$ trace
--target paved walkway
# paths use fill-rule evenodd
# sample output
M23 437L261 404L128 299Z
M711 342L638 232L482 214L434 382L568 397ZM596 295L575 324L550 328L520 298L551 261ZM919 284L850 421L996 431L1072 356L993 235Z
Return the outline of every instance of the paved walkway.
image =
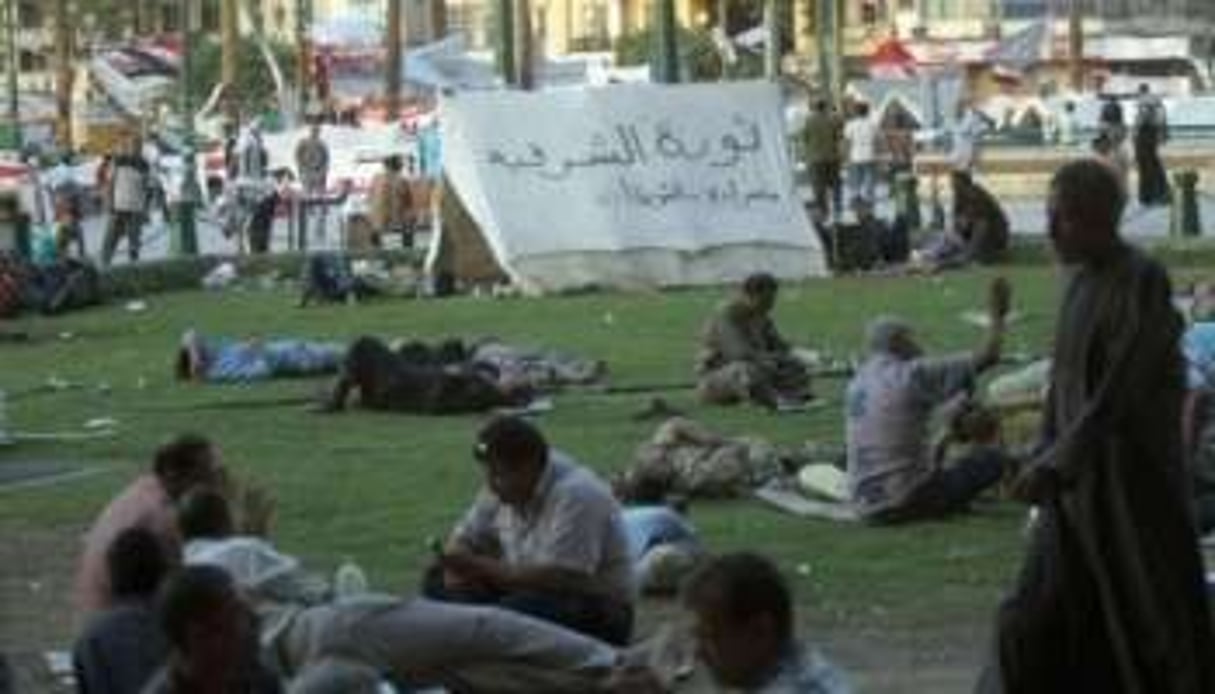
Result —
M1003 197L1002 201L1008 214L1015 234L1027 236L1043 236L1046 232L1045 201L1040 197ZM1124 231L1130 238L1153 238L1166 236L1169 230L1170 207L1144 208L1133 202L1128 208L1124 224ZM198 231L200 253L209 254L233 254L236 250L235 243L223 236L215 222L205 215L200 216ZM159 215L154 215L152 222L145 227L143 259L157 259L167 257L170 252L170 231ZM327 231L322 237L310 232L309 250L334 250L340 248L341 230L336 215L330 215ZM99 252L103 236L105 218L98 216L85 221L86 244L90 255L96 257ZM1205 193L1200 195L1200 214L1206 234L1215 237L1215 194ZM271 249L282 251L288 248L288 225L280 220L275 225ZM889 198L879 202L879 213L887 217L893 212ZM126 247L120 245L114 261L118 264L124 262ZM925 203L923 219L930 219L930 211ZM809 189L803 189L803 198L810 199Z

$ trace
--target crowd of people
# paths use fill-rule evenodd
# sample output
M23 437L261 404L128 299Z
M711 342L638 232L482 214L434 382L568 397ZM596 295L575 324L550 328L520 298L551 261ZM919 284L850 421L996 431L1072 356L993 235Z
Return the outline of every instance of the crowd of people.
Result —
M72 659L82 692L343 692L440 686L456 691L665 693L676 675L651 663L635 629L640 593L678 593L693 623L690 639L702 664L720 685L756 693L852 691L848 676L800 636L791 589L774 561L755 552L714 553L683 512L682 494L722 495L788 469L759 469L745 444L706 432L685 420L668 421L649 445L657 464L648 473L611 485L523 417L498 414L481 427L472 446L484 483L410 595L350 592L274 545L271 495L228 471L213 440L181 434L156 451L151 467L106 505L85 536L74 590L79 629ZM1054 175L1048 197L1049 236L1058 256L1070 268L1052 347L1041 438L1029 452L1007 445L998 415L977 398L977 380L1000 362L1013 289L1001 278L988 287L987 333L972 353L925 356L911 323L897 316L875 317L865 329L866 356L851 375L843 404L846 504L868 525L912 523L964 512L1001 483L1032 508L1031 536L1021 574L996 613L992 649L976 687L983 692L1215 692L1215 657L1197 533L1213 526L1215 322L1182 326L1165 269L1120 239L1118 228L1128 195L1124 142L1133 139L1143 206L1168 201L1168 183L1157 152L1168 133L1162 105L1145 90L1131 135L1115 101L1103 109L1093 157L1067 164ZM335 378L318 409L335 413L349 407L438 415L480 413L528 405L542 388L525 370L463 344L391 344L369 335L345 344L290 339L225 341L189 331L177 350L176 373L183 381L228 382L323 373ZM959 111L951 155L953 207L949 229L914 252L907 219L876 217L879 151L887 152L896 174L912 170L911 124L880 125L867 104L856 104L845 122L818 100L802 135L817 225L837 255L845 231L867 239L870 265L896 266L921 257L934 269L1003 260L1010 224L998 201L975 177L984 117L969 104ZM775 276L753 273L706 320L695 353L696 396L707 406L755 405L777 413L802 409L815 399L812 364L781 334L772 316L781 289ZM226 202L253 252L267 251L278 193L257 122L229 141ZM101 255L106 265L124 242L130 261L138 260L152 175L136 141L106 164L103 180L109 220ZM391 235L410 247L416 226L402 158L390 156L371 187L371 217L378 243ZM294 152L304 194L321 198L328 189L330 153L317 125ZM60 251L84 253L78 212L64 202ZM738 472L724 482L695 472L723 461ZM692 458L671 462L677 444L694 449ZM933 423L943 412L946 425L934 438ZM844 222L845 190L854 221Z
M523 417L497 414L480 427L471 450L483 476L482 487L445 541L437 541L416 595L361 593L306 567L272 543L274 501L262 490L228 472L213 441L182 435L158 450L151 469L110 502L86 535L76 587L81 629L74 653L77 678L87 692L291 691L304 692L374 691L380 680L402 687L441 686L456 691L666 692L678 674L658 663L637 636L638 596L644 592L678 593L692 620L691 641L702 665L721 685L749 692L851 692L849 677L799 635L791 590L772 560L752 552L715 554L685 515L676 492L714 494L709 459L749 468L748 446L674 419L645 448L655 466L611 485ZM1059 259L1070 267L1052 348L1041 438L1029 449L1007 445L998 413L977 398L977 379L1000 362L1013 289L1001 278L989 285L987 334L972 353L925 356L910 322L893 315L872 319L865 333L867 355L852 374L844 404L846 501L865 524L910 524L963 512L999 483L1033 508L1024 568L997 612L990 655L980 672L978 692L1200 692L1215 687L1210 615L1199 548L1199 527L1208 527L1200 461L1213 430L1208 384L1215 353L1208 322L1186 329L1173 304L1168 273L1118 235L1125 191L1108 165L1086 158L1061 167L1049 190L1050 238ZM776 278L759 272L707 319L697 358L698 395L708 406L751 404L780 411L813 398L809 365L780 334L771 316L780 290ZM330 407L341 408L354 390L366 406L405 410L416 394L470 387L466 384L420 386L400 357L458 360L457 349L416 345L395 351L371 337L329 354L339 374ZM491 387L477 411L514 400ZM1215 305L1209 287L1195 295L1195 315ZM945 431L933 437L933 417L944 413ZM681 461L667 456L681 445L692 453Z
M484 487L436 555L415 596L354 592L308 568L272 544L273 501L255 487L232 477L211 440L182 434L158 450L152 468L111 501L87 533L78 571L75 602L80 630L73 652L76 681L85 692L373 692L381 681L403 688L445 686L454 691L664 692L673 674L650 667L646 646L634 643L634 611L639 591L672 593L687 579L683 595L696 624L695 638L710 670L723 683L772 691L849 692L844 676L814 650L797 642L790 588L770 560L749 553L708 556L696 532L680 511L660 502L623 507L603 480L568 454L551 446L539 429L522 418L492 418L478 433L473 452L484 473Z

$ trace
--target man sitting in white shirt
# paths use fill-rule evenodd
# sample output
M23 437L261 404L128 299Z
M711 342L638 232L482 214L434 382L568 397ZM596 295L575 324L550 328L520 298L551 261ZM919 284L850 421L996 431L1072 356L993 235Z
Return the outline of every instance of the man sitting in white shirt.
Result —
M474 453L484 467L486 487L453 532L438 562L441 573L432 571L425 590L431 598L493 604L554 622L617 645L626 644L631 636L635 587L628 543L619 505L607 484L563 454L550 448L538 429L519 418L503 417L491 421L479 433Z

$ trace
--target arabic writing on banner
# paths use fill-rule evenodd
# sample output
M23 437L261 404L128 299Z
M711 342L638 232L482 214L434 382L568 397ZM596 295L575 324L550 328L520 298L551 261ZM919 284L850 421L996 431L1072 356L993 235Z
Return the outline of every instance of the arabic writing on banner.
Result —
M444 106L443 123L449 173L466 187L465 200L474 214L500 227L499 245L517 253L657 247L692 250L737 243L766 243L804 247L811 245L809 224L793 190L778 91L769 84L739 83L728 85L655 86L635 85L572 92L460 94Z
M736 112L722 133L699 134L669 121L650 123L636 120L612 124L606 129L591 133L585 148L578 152L551 151L537 141L525 141L518 149L494 148L487 154L487 164L504 169L514 176L534 176L545 181L560 182L590 168L612 171L611 188L598 192L594 201L601 206L633 205L645 208L658 208L680 203L743 206L779 203L780 194L766 180L751 184L736 176L705 180L696 176L696 167L706 167L728 173L739 168L747 158L758 156L764 144L758 121ZM667 164L682 170L650 184L633 174L649 168L653 164Z

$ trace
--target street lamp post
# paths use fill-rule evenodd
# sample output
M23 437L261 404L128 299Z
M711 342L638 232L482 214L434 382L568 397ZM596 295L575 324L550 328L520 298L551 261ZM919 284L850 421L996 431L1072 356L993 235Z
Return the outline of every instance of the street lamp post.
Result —
M181 188L177 203L175 233L172 239L172 251L178 255L196 255L198 251L195 210L201 197L196 171L194 120L192 98L193 47L194 33L198 27L197 16L200 0L182 0L182 33L183 37L180 84L180 107L182 122L182 167Z
M651 80L660 83L675 83L679 82L678 27L674 0L657 0L653 5L653 42L650 69Z
M512 0L497 0L495 5L496 19L496 35L498 66L505 83L509 85L516 85L518 74L516 69L515 26L515 14Z
M776 0L766 0L764 4L763 20L766 34L764 60L764 68L765 78L769 80L775 80L779 78L782 52L781 37L783 30L780 13Z
M7 84L8 112L11 137L10 144L14 149L19 150L23 148L23 138L20 121L18 80L19 58L16 37L17 31L16 0L5 0L5 26L6 48L8 60L7 71Z

